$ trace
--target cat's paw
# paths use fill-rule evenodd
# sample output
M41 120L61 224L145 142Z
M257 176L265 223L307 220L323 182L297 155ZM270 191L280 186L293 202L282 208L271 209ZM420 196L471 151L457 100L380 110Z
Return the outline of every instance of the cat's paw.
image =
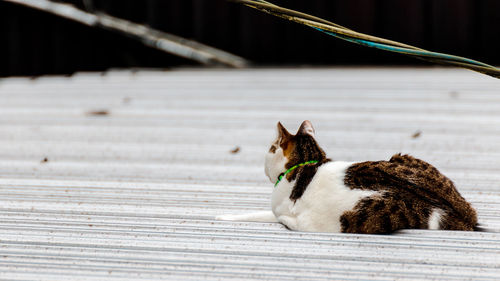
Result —
M215 217L216 220L229 221L234 221L238 220L238 217L240 216L232 215L219 215Z
M256 212L247 214L231 215L220 215L215 217L216 220L232 221L251 222L277 222L276 218L273 213L272 211L259 211L261 212Z

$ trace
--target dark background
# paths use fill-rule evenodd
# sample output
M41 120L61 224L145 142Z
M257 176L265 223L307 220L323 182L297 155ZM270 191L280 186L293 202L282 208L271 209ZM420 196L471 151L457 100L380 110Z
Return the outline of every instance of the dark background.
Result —
M416 60L399 55L361 47L342 41L305 27L223 0L94 0L95 7L112 15L148 25L161 30L192 39L234 53L261 65L361 65L372 64L397 65L424 64ZM273 3L325 18L358 31L414 45L431 50L469 57L491 64L500 64L500 0L277 0ZM198 64L144 46L139 42L116 33L88 27L32 9L0 1L0 76L21 75L68 74L78 71L97 71L120 67L168 67ZM82 1L72 0L67 2L82 6Z

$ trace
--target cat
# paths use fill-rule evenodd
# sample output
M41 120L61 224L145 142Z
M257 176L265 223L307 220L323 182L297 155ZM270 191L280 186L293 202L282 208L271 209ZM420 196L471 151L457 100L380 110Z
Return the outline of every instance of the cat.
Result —
M281 123L277 124L278 135L268 151L265 161L265 173L271 182L275 184L271 200L272 211L268 211L242 215L223 215L215 218L221 220L271 222L279 222L292 230L312 232L333 232L375 234L388 234L401 229L417 229L479 231L476 212L472 207L459 193L452 182L434 167L428 163L408 155L395 154L389 161L372 161L356 163L329 160L315 139L315 131L310 121L305 120L295 135L290 134Z

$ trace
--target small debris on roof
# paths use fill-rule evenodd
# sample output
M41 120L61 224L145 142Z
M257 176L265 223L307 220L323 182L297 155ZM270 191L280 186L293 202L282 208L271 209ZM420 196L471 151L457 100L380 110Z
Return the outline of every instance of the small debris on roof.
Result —
M240 152L241 150L242 149L238 146L237 146L229 152L232 154L236 154Z
M39 162L43 163L47 163L49 161L47 157L44 158Z
M419 138L422 134L422 132L420 131L416 131L412 136L413 139L415 139Z
M110 114L110 112L106 110L99 110L97 111L93 111L87 112L87 115L94 116L105 116Z
M451 91L449 94L452 99L458 99L459 97L459 92L455 91Z

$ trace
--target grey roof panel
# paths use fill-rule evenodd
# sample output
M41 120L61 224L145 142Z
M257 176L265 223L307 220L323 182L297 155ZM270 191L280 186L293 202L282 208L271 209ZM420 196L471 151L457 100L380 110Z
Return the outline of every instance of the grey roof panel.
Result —
M291 232L279 224L214 221L214 215L268 209L272 186L263 174L263 156L274 136L275 125L278 119L293 131L306 118L316 126L318 140L333 159L350 161L386 159L396 152L409 153L432 163L455 181L462 194L477 208L480 220L486 227L500 232L500 85L497 80L466 71L450 69L372 68L335 68L325 69L178 70L172 71L110 72L103 76L95 73L80 73L72 77L12 78L0 80L0 280L135 280L139 279L204 280L244 279L253 280L381 280L404 279L494 280L500 278L500 233L405 230L393 235L363 235ZM230 153L236 147L240 147L239 153ZM109 114L93 115L98 110Z

